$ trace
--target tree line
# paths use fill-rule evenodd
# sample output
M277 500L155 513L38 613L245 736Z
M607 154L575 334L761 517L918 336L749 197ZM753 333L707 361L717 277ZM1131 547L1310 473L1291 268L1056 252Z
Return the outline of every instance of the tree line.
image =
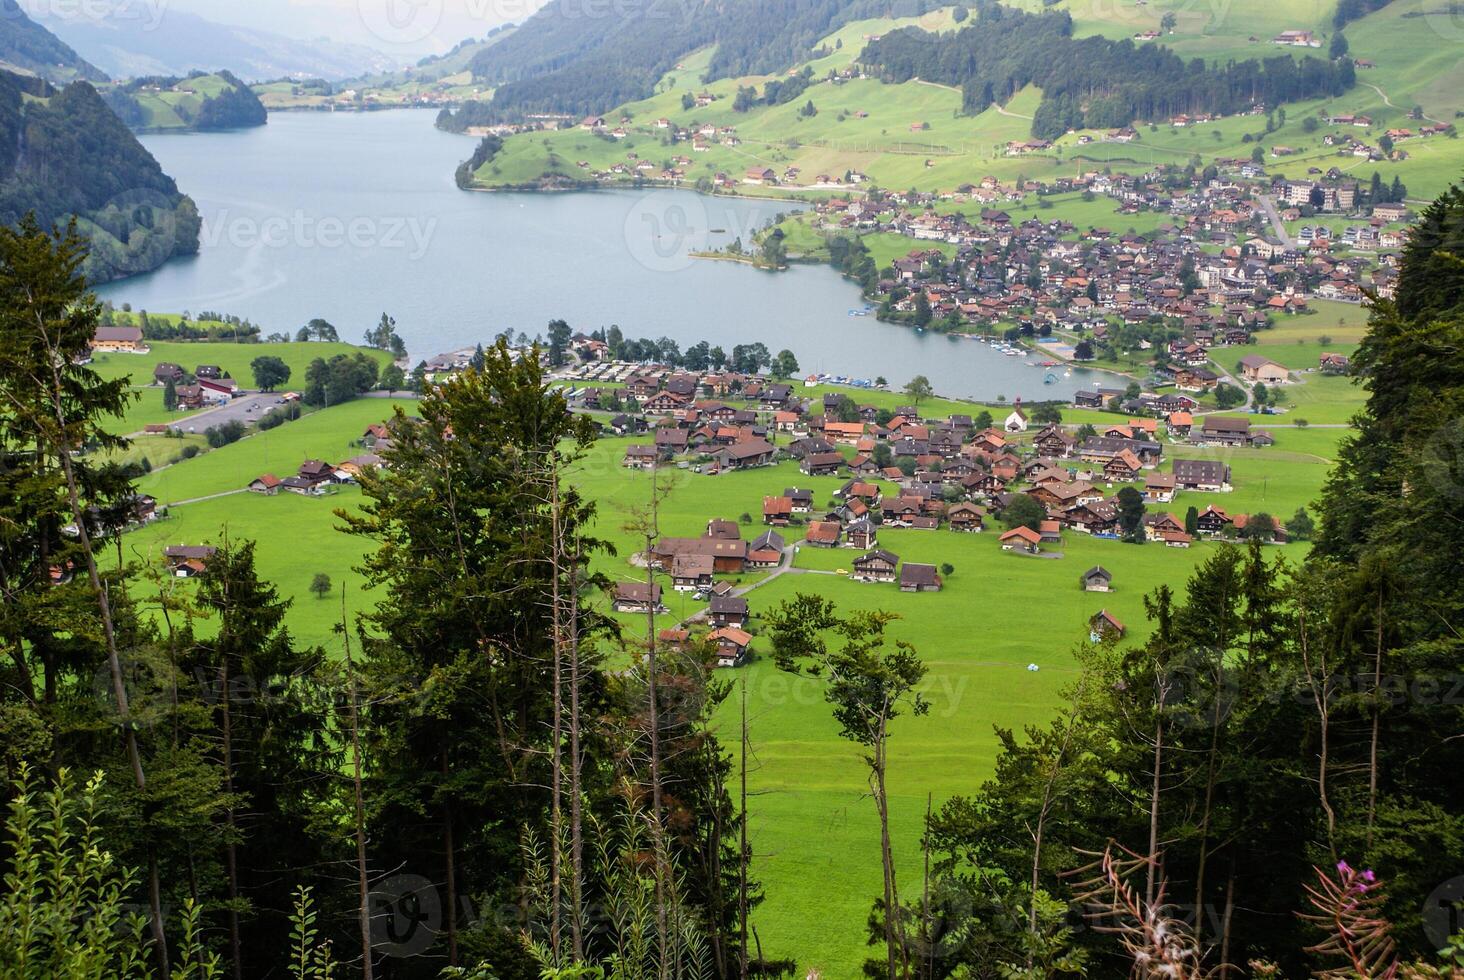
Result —
M1272 108L1280 103L1339 95L1355 83L1351 59L1325 60L1307 56L1299 61L1288 55L1211 64L1197 58L1186 61L1162 45L1096 37L1074 39L1071 16L1063 10L1031 14L981 0L974 16L961 30L937 35L907 27L871 41L860 55L860 63L890 83L918 78L962 87L964 112L974 114L1006 101L1027 84L1040 85L1044 96L1034 116L1032 135L1053 139L1072 128L1119 128L1140 120L1161 120L1180 113L1236 114L1260 103Z

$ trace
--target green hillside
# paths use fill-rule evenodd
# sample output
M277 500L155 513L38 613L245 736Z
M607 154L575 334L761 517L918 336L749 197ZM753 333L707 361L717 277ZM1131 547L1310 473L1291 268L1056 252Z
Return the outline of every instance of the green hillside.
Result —
M621 164L633 166L621 179L636 180L635 160L651 160L658 171L675 157L688 159L681 184L707 187L719 172L737 181L748 167L798 168L802 178L780 192L808 191L815 175L861 171L879 186L946 191L981 177L1046 179L1104 167L1134 171L1155 164L1251 156L1255 138L1293 149L1293 155L1267 161L1268 172L1295 177L1314 167L1339 169L1366 179L1377 169L1386 181L1400 175L1414 199L1427 199L1442 191L1464 162L1459 142L1444 137L1410 141L1406 160L1377 162L1343 155L1322 140L1337 128L1307 119L1321 114L1366 114L1372 125L1347 134L1374 140L1389 128L1418 127L1409 110L1421 105L1424 119L1450 123L1464 104L1464 69L1438 40L1450 30L1447 13L1420 15L1412 8L1394 4L1346 26L1351 56L1373 66L1357 68L1355 85L1340 96L1291 103L1268 135L1264 117L1237 114L1194 126L1148 125L1129 143L1104 143L1100 131L1077 131L1060 137L1045 151L1009 157L1006 143L1028 139L1043 93L1031 87L976 115L963 115L961 91L920 81L886 84L871 78L829 78L830 71L850 71L867 39L907 26L938 33L954 28L953 7L917 18L867 20L849 24L822 40L828 53L799 67L811 70L811 84L794 102L734 112L737 89L783 78L760 74L703 83L716 52L705 47L662 76L654 95L605 113L607 128L624 127L624 138L574 129L514 135L476 174L479 186L533 185L546 175L578 182ZM1184 57L1264 59L1287 51L1269 41L1278 30L1318 30L1318 38L1330 38L1331 6L1297 3L1264 4L1247 0L1213 23L1194 14L1183 16L1162 42ZM1085 19L1074 5L1074 32L1120 37L1157 28L1164 13L1162 0L1153 7L1122 5L1118 21ZM680 127L735 126L737 145L711 139L702 153L670 140L658 118ZM711 105L683 107L687 92L714 94ZM747 187L738 192L762 194L781 191ZM811 116L802 112L809 101L818 112Z
M264 125L267 119L266 110L253 90L227 71L211 74L195 73L185 78L163 77L138 78L107 89L104 96L116 114L134 130L147 131L228 129Z

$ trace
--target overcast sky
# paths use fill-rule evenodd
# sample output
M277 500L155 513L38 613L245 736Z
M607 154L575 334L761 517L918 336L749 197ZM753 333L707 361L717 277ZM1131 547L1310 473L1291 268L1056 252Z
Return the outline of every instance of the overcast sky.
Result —
M466 37L480 37L499 24L522 20L543 4L544 0L133 0L190 12L213 20L304 38L326 36L335 40L369 45L387 54L412 58L449 49Z

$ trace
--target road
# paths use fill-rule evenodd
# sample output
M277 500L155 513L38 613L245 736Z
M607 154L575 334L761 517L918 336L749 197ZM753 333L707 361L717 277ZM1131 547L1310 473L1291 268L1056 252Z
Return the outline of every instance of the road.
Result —
M168 424L172 430L183 433L200 433L231 421L238 421L248 426L254 425L258 419L272 408L284 404L284 398L278 393L256 393L243 395L217 407L205 410Z
M1270 195L1257 195L1269 219L1275 233L1285 248L1289 250L1297 248L1297 243L1288 233L1276 207L1274 200Z

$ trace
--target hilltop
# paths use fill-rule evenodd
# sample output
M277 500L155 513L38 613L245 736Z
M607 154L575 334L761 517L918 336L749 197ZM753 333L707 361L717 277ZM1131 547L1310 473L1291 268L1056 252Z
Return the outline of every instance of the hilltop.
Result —
M266 109L252 89L227 70L214 73L194 72L185 78L169 77L151 77L137 78L107 89L104 98L114 111L131 129L145 131L170 130L207 130L250 127L264 125L268 119Z

